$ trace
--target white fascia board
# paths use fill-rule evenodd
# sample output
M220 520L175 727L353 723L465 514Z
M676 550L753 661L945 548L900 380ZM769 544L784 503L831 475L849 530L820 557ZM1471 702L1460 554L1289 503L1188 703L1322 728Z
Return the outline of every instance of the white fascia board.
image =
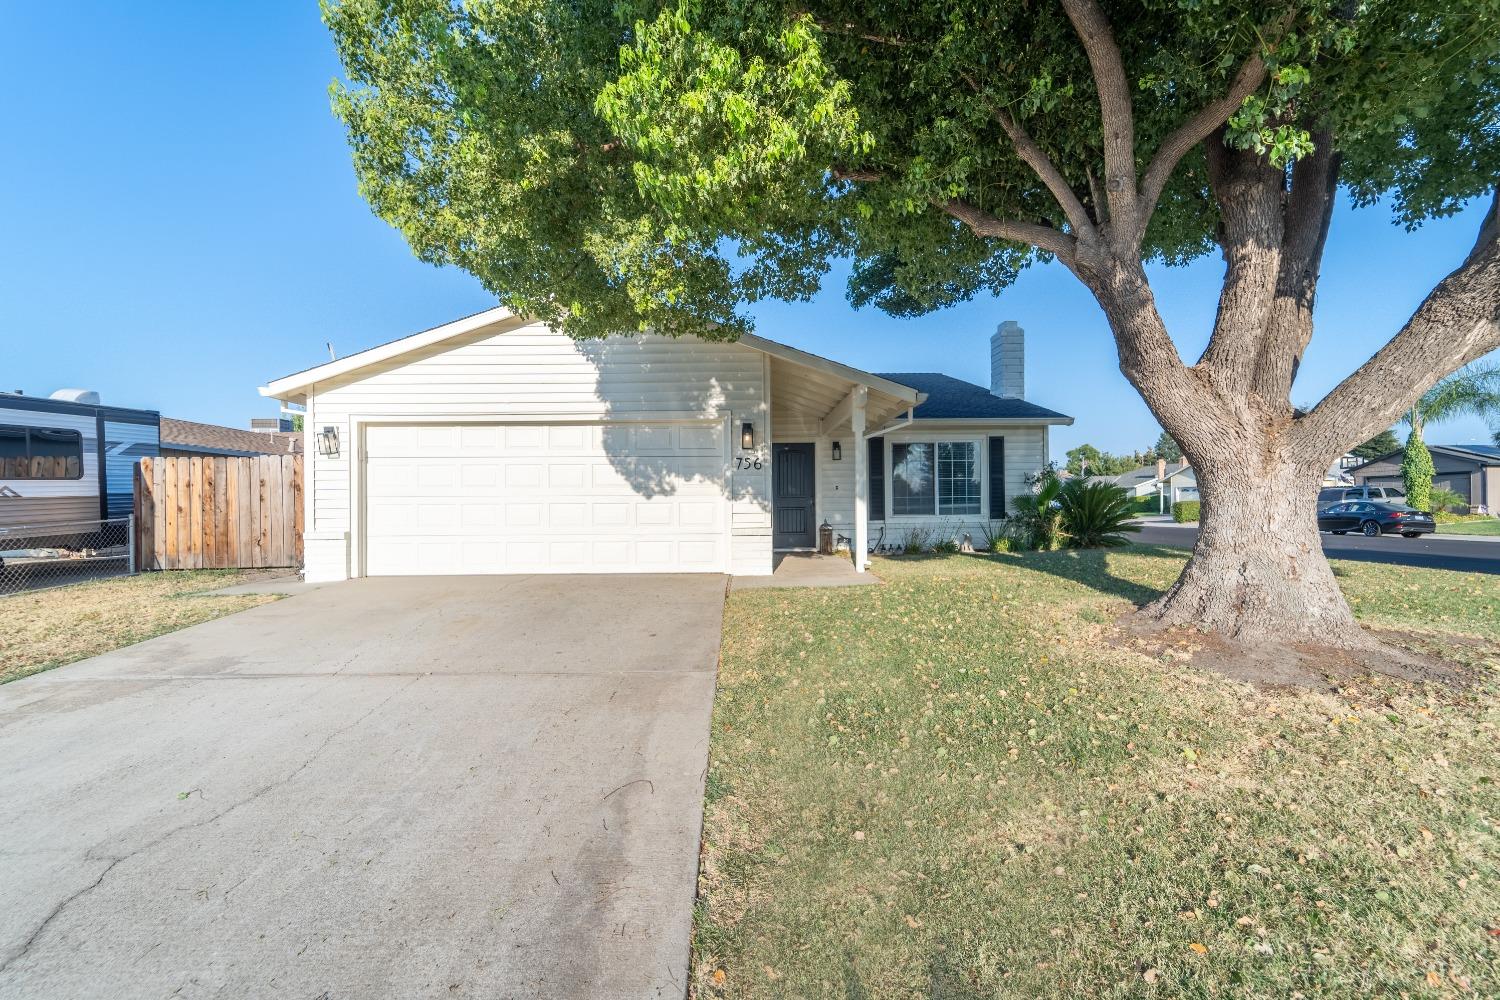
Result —
M521 319L507 307L495 308L347 356L270 382L259 388L260 395L291 401L300 400L314 384L347 375L365 367L388 361L406 354L510 320Z

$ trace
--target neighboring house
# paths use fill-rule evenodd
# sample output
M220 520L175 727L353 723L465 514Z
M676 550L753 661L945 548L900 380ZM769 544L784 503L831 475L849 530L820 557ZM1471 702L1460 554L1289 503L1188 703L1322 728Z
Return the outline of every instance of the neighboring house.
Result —
M303 434L256 429L247 430L164 417L160 421L160 452L163 457L198 456L247 456L263 454L300 454L303 447Z
M1435 466L1433 486L1452 490L1465 498L1472 509L1480 508L1492 513L1500 502L1500 447L1493 445L1471 444L1467 445L1427 445ZM1356 483L1384 486L1402 486L1401 467L1404 451L1396 450L1348 470Z
M1072 418L1022 400L1024 342L1019 325L1003 323L992 339L990 390L936 373L869 373L750 334L730 344L642 335L578 342L498 308L285 377L262 388L262 394L306 406L308 512L305 539L306 575L311 580L406 574L598 572L725 572L759 576L772 572L777 551L812 549L825 520L862 555L882 539L892 544L914 526L957 535L992 523L1048 459L1048 428Z
M1097 480L1111 483L1125 490L1132 499L1165 494L1164 508L1182 500L1199 500L1195 473L1184 459L1170 470L1163 460L1152 466L1143 466L1114 477L1091 477L1091 481Z

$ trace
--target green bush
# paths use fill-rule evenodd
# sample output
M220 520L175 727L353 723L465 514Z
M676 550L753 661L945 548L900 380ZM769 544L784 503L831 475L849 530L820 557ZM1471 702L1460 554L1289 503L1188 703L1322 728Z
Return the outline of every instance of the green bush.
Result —
M1051 551L1063 547L1067 537L1057 499L1063 485L1054 473L1042 476L1037 493L1017 496L1012 502L1013 514L1011 524L1014 535L1027 548Z
M1431 497L1432 481L1435 469L1431 456L1418 431L1414 429L1409 436L1405 448L1401 470L1407 504L1417 510L1428 511L1433 510Z
M1172 516L1174 521L1180 523L1195 522L1199 520L1201 502L1196 500L1176 501L1172 506Z
M1058 502L1068 546L1078 548L1123 545L1127 543L1126 532L1140 532L1140 526L1131 522L1134 516L1127 490L1101 481L1087 482L1075 479L1068 482L1058 493Z

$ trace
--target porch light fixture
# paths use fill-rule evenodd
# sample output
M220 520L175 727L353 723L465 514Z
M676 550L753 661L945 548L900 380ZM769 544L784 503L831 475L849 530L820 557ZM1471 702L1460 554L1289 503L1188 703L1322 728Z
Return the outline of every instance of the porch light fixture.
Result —
M833 461L841 461L842 457L841 445L839 441L832 442L831 455Z
M340 441L338 427L329 425L323 428L317 436L318 453L325 457L337 457L340 453Z
M749 450L754 448L754 430L752 422L743 422L741 428L741 445L742 449Z

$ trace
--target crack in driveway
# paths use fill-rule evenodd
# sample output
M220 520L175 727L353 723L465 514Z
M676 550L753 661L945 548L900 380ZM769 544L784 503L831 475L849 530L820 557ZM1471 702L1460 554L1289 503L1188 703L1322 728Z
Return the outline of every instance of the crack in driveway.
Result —
M114 869L122 863L157 847L181 833L206 827L294 780L314 763L334 740L356 728L425 676L418 674L349 723L329 733L311 752L304 761L286 775L269 783L207 818L175 827L126 854L108 860L108 864L92 883L78 890L58 903L33 930L19 948L0 962L0 973L5 972L14 963L27 955L49 926L76 901L97 889ZM84 854L84 861L101 861L107 859L91 857L91 849Z

